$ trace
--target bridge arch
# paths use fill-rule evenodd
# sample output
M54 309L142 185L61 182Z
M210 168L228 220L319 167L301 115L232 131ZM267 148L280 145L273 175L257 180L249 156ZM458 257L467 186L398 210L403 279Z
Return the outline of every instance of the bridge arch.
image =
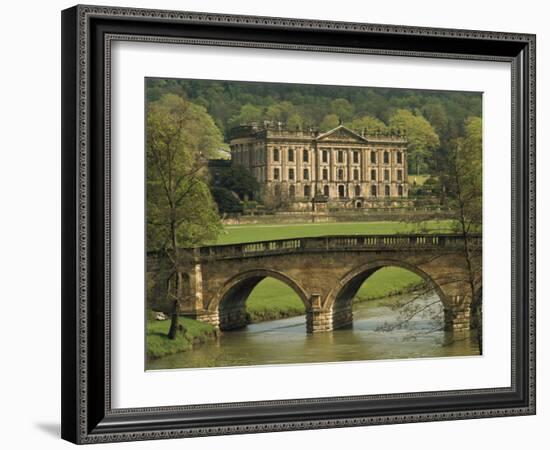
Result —
M302 286L295 280L291 277L281 272L269 269L255 269L239 273L229 279L214 297L208 306L208 310L212 313L217 313L219 318L219 326L221 330L229 330L243 327L247 324L246 313L246 301L253 290L260 282L266 278L270 277L282 282L291 288L299 297L305 305L306 310L310 309L310 300L309 296Z
M351 270L339 281L337 285L328 295L325 304L325 309L332 312L333 328L338 328L352 324L353 319L352 306L353 299L365 281L378 270L385 267L399 267L405 269L414 273L424 280L431 289L436 292L443 305L444 310L449 309L450 305L449 300L435 280L427 273L417 266L401 260L385 259L380 259L359 266Z
M417 266L401 260L385 259L370 262L359 266L353 269L349 272L341 279L336 287L329 293L324 308L329 309L335 306L337 302L347 298L353 298L363 283L373 274L378 270L384 267L399 267L410 271L416 274L424 280L438 295L444 304L448 304L448 300L441 288L433 279L430 275Z

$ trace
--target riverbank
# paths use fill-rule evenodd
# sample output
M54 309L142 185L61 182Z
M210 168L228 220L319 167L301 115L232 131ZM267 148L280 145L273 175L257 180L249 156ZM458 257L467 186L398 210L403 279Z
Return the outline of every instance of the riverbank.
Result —
M212 325L184 317L179 317L179 323L183 325L185 331L178 330L175 340L169 339L168 334L171 321L167 320L157 321L148 317L146 335L147 358L158 358L172 354L191 350L196 345L217 339L218 335L218 331Z

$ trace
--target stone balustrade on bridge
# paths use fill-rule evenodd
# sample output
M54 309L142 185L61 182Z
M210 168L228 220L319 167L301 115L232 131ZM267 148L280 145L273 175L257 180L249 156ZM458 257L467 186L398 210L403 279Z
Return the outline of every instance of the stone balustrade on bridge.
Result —
M407 250L464 249L465 239L462 235L450 234L415 234L399 235L393 234L391 235L362 235L344 236L340 235L273 240L234 244L216 245L200 247L196 251L201 258L231 258L254 257L262 255L297 253L301 252L366 250L370 251ZM481 235L469 235L468 240L471 247L481 247Z

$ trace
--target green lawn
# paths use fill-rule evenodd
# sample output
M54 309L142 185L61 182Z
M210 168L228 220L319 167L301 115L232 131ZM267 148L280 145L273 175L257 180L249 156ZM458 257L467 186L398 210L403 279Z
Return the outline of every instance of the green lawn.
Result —
M357 294L355 301L362 301L394 295L409 291L416 286L420 285L423 280L416 274L408 270L398 267L383 267L368 278L368 280L362 285Z
M252 292L249 297L246 304L250 322L259 322L267 320L275 320L281 318L305 314L304 304L294 290L284 283L273 278L266 278L260 282Z
M288 286L281 281L270 278L266 278L255 287L247 301L247 309L251 322L257 322L276 319L304 314L304 305L296 293ZM365 301L405 292L420 284L422 280L419 276L407 270L397 267L384 267L372 275L361 287L357 294L355 301Z
M183 325L185 329L185 333L178 331L176 338L172 340L168 338L168 333L171 321L170 320L158 321L149 319L147 322L147 333L146 338L147 356L155 358L191 349L194 343L199 343L212 338L216 337L216 331L212 325L196 321L190 318L180 317L178 322Z
M395 234L404 233L438 232L442 233L452 232L452 220L435 220L415 224L400 222L352 222L330 223L285 224L263 225L238 225L226 226L214 244L230 244L268 240L307 237L315 237L327 235Z
M415 180L416 181L416 185L421 186L425 183L425 181L432 175L426 174L422 174L418 175L409 175L409 182L412 186Z

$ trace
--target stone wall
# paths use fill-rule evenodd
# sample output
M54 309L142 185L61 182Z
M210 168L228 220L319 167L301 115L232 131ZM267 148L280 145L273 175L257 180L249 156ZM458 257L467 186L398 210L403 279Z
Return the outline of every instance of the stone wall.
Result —
M389 208L377 209L369 209L358 212L354 210L322 213L313 213L309 204L309 209L302 211L283 212L272 214L255 214L236 216L228 216L222 220L224 225L281 224L333 223L340 222L368 222L385 221L418 222L428 220L444 220L454 217L453 211L438 209L420 209L416 210L406 209L393 209Z

